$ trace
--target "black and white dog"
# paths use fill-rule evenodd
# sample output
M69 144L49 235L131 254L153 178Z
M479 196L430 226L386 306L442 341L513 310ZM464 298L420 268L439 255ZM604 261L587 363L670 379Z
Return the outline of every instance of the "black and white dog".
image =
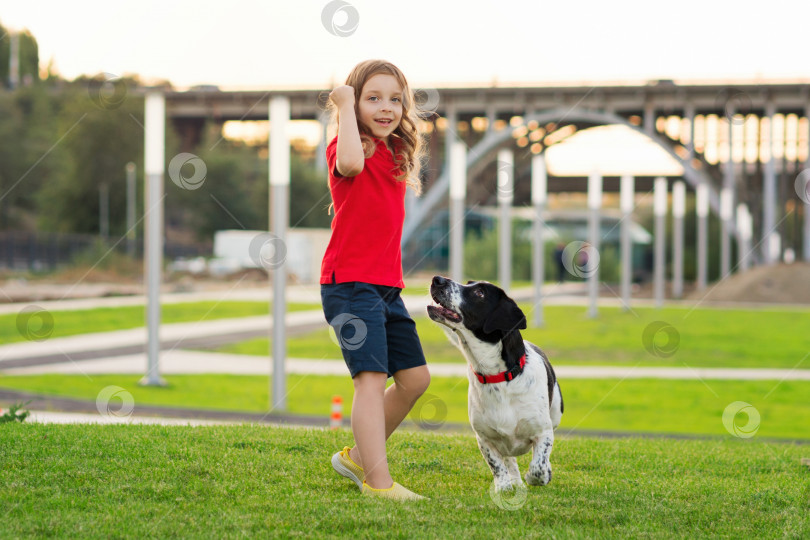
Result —
M496 491L511 489L522 485L516 457L530 451L534 453L525 478L529 485L547 485L552 475L550 461L555 429L559 424L563 411L563 399L554 371L545 354L536 346L522 339L520 330L526 328L526 319L520 308L502 289L488 282L470 282L466 285L435 275L431 287L431 296L438 305L427 306L429 318L442 325L450 340L462 351L470 366L468 400L469 417L482 454L492 471Z

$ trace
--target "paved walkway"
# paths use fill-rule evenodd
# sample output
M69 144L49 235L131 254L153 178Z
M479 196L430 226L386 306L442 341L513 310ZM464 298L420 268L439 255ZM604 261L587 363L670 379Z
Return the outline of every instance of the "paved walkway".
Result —
M134 329L49 339L41 342L23 342L0 346L0 374L58 374L143 374L147 361L143 350L146 339L145 327ZM270 335L273 323L270 315L200 322L165 324L161 326L161 371L162 375L217 373L267 376L272 374L272 360L268 357L193 351L184 348ZM311 425L325 425L326 417L310 419L241 415L207 411L145 410L141 413L163 416L103 416L92 410L96 404L63 398L49 398L72 403L40 403L38 407L65 410L72 412L32 411L28 421L48 423L129 423L175 425L205 425L249 422L274 424L307 423ZM657 378L661 379L740 380L810 380L810 370L766 369L733 369L658 367L556 366L556 373L562 380L583 378L616 379ZM14 314L33 304L50 311L145 305L144 296L129 296L0 304L0 314ZM266 287L183 293L165 293L160 297L163 304L205 301L271 300L272 292ZM343 360L287 358L287 374L347 375ZM544 305L588 305L584 283L568 283L545 288ZM321 310L287 313L285 324L289 334L327 327ZM320 304L319 286L289 287L287 295L288 302ZM469 372L465 363L431 363L430 368L433 376L464 377ZM432 301L427 292L402 296L414 317L425 316L425 307ZM533 292L530 288L513 291L512 296L521 301L531 301ZM600 306L621 306L617 298L600 298ZM633 306L652 305L651 301L634 299ZM15 400L24 393L13 392Z
M52 338L41 341L29 341L0 345L0 369L63 361L130 355L143 351L146 340L146 328L140 328L98 333L89 333L61 338ZM270 315L258 316L182 323L162 324L160 329L161 349L198 348L270 335L274 322ZM162 303L203 301L255 300L270 296L268 289L235 289L228 291L218 291L199 293L168 294L162 296ZM64 309L86 309L127 305L143 305L145 300L141 297L134 297L68 300L33 304L43 309L54 312ZM289 334L327 327L322 311L316 310L286 313L285 324ZM407 308L414 317L426 316L426 308L432 301L426 290L422 295L406 294L402 296ZM321 303L319 288L305 287L291 287L287 299L291 302ZM553 298L571 298L585 289L579 282L549 288L549 302ZM0 305L0 313L18 313L32 303ZM513 293L516 298L531 298L532 290L522 289ZM53 324L59 324L57 314Z
M641 379L645 378L719 380L810 380L810 369L705 368L670 367L596 366L555 366L555 372L560 379ZM268 356L257 356L182 350L172 350L162 352L160 372L164 375L191 374L213 374L272 375L272 359ZM12 375L57 373L62 374L143 374L146 366L146 354L133 354L93 360L71 361L41 365L4 369L2 373ZM347 368L341 359L310 359L288 358L286 364L286 374L347 375ZM460 361L456 363L429 363L431 375L442 377L465 377L468 371L467 364Z
M147 360L143 351L146 338L146 328L133 329L48 339L40 342L29 341L0 346L0 373L13 374L73 373L87 375L109 373L142 374ZM270 357L191 351L186 349L212 343L219 339L230 341L270 335L273 323L272 316L260 316L199 322L165 324L161 326L161 374L226 373L252 375L270 375L272 370ZM810 370L768 369L730 369L662 367L558 366L556 370L560 379L583 378L629 378L775 380L810 380ZM235 289L208 292L166 294L161 297L164 303L201 301L255 300L271 293L266 289ZM141 296L43 302L37 305L47 310L82 309L104 306L142 305L145 299ZM287 373L346 375L346 367L341 359L308 359L288 358ZM546 305L586 303L584 283L567 283L546 287ZM327 327L321 310L288 313L284 321L289 334ZM287 297L290 302L320 302L319 287L290 287ZM432 302L427 292L422 295L407 294L402 297L414 317L425 316L425 306ZM434 376L465 376L468 368L461 362L451 364L433 363L429 366ZM532 289L518 289L511 296L528 301L532 296ZM18 312L31 303L0 306L0 312Z
M126 416L122 417L112 416L101 416L100 414L44 411L30 411L30 415L26 418L26 422L66 424L80 423L85 424L137 424L197 426L208 425L236 424L244 422L179 418L151 417L143 416Z
M106 297L72 298L61 300L47 300L0 304L0 314L18 313L23 308L31 305L35 305L50 311L67 310L79 310L109 307L141 306L146 304L146 297L142 295L128 295ZM168 304L209 301L260 301L264 299L270 302L272 298L272 291L269 286L261 287L235 287L217 290L182 292L162 292L160 298L162 304ZM286 298L288 302L321 304L319 285L299 286L289 286L286 291Z

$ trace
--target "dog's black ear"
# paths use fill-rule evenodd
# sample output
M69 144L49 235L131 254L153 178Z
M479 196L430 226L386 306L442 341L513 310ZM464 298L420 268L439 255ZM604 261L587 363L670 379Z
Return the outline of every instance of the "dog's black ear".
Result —
M525 316L522 311L512 299L504 295L484 323L483 330L486 333L491 333L497 330L504 332L508 332L527 328L527 322Z
M473 283L476 283L476 281L472 280L468 280L466 284L469 285Z

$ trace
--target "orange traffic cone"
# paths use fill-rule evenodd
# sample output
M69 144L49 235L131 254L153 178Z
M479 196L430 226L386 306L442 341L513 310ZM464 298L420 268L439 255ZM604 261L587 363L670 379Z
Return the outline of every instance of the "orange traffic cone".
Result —
M333 431L339 429L342 425L342 397L338 395L332 397L332 399L330 427Z

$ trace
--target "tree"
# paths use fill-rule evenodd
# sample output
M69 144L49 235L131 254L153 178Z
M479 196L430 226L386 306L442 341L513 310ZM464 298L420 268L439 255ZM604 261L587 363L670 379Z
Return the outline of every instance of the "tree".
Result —
M39 225L41 229L65 232L94 233L99 232L99 189L103 183L109 184L110 229L113 234L123 234L126 228L125 217L126 213L125 166L130 160L141 164L143 153L143 99L130 93L116 106L100 107L91 97L89 80L82 78L75 81L64 90L59 97L56 143L48 158L56 161L60 165L48 182L43 183L37 195L40 217ZM135 81L126 81L129 86Z
M19 76L21 83L26 85L37 84L39 81L39 69L38 42L28 30L24 30L18 34L19 38ZM0 23L0 87L10 88L10 69L11 37L12 33Z
M177 228L189 228L199 240L210 240L216 230L228 229L268 230L269 214L268 161L260 156L262 148L237 141L222 140L220 125L210 124L204 128L203 138L196 151L206 167L206 178L197 189L184 189L167 178L167 224ZM314 164L303 159L294 151L291 156L290 221L291 227L329 227L331 219L327 212L330 201L325 175L316 170ZM180 172L186 179L195 175L195 168L190 164Z

